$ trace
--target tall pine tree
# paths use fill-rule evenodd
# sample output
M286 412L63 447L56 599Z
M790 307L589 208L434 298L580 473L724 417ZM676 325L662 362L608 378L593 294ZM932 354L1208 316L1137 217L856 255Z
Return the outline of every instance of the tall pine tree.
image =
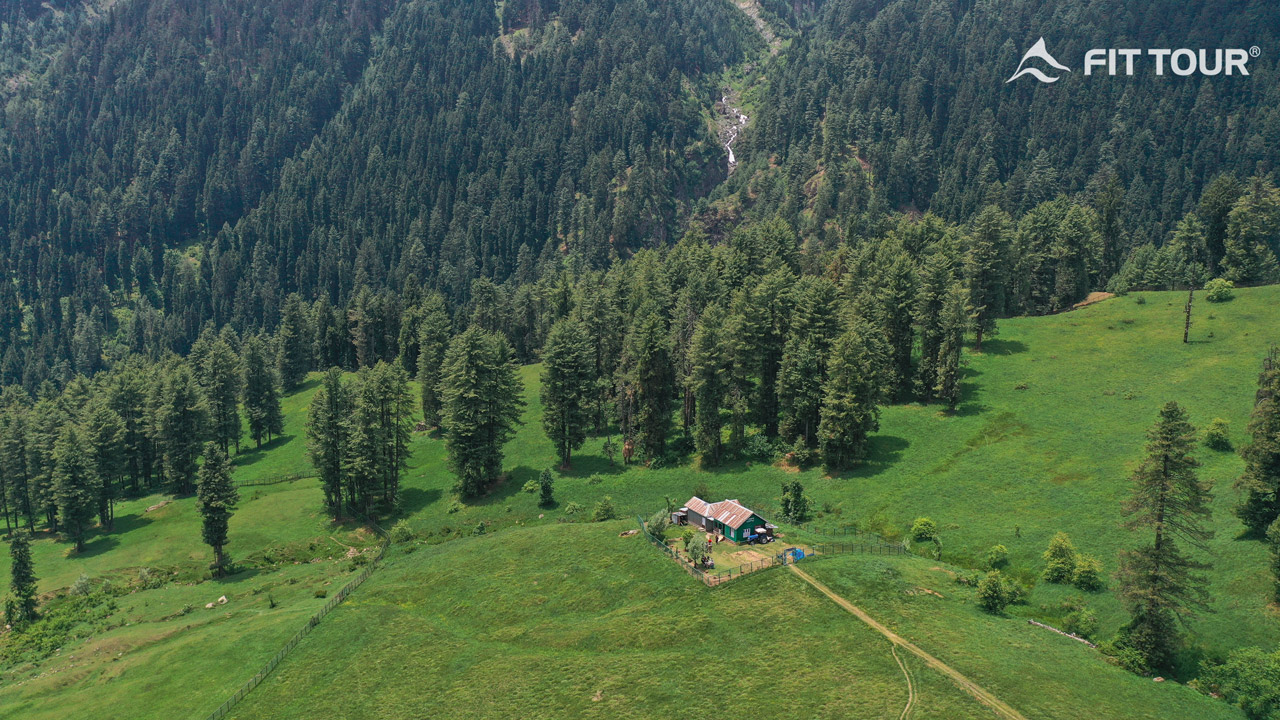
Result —
M464 497L477 497L501 474L504 444L513 436L522 405L520 383L509 346L501 336L474 326L450 341L443 364L440 385L442 408L442 427L444 431L449 464L456 477L456 490Z
M348 454L349 434L348 420L352 412L352 400L350 390L343 384L343 372L335 367L325 373L321 387L314 396L309 407L306 428L308 457L320 478L325 498L326 511L334 517L340 516L342 508L344 462Z
M93 463L77 429L71 424L64 427L54 448L53 492L63 533L74 542L77 553L84 550L85 542L94 514L97 509L100 484Z
M283 432L283 416L277 379L268 359L265 345L260 337L252 337L244 344L242 365L244 404L249 426L249 432L259 449L264 439L269 442L272 436Z
M204 461L198 473L196 486L197 508L202 520L202 538L214 551L214 560L212 567L217 577L224 576L227 561L224 549L228 541L229 522L239 498L238 492L232 480L230 463L226 453L217 442L208 442L204 449Z
M548 334L543 351L543 365L541 398L543 405L542 421L545 432L554 445L562 467L569 467L572 452L584 444L590 422L595 387L594 366L594 355L585 326L573 319L564 319L555 323Z

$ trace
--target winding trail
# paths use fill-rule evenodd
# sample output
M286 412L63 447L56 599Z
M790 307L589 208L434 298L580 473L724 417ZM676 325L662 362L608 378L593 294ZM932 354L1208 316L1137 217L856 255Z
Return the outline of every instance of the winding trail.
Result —
M897 644L891 643L891 653L902 671L907 681L908 697L907 703L899 717L899 720L908 720L914 708L917 697L914 687L913 680L908 668L898 655L896 651Z
M902 647L923 660L926 664L950 678L959 686L974 696L978 701L992 709L999 716L1008 720L1028 720L1018 711L953 668L887 628L860 609L800 569L793 564L787 567L794 573L866 624L890 640L894 645ZM912 691L909 706L914 700L914 691Z

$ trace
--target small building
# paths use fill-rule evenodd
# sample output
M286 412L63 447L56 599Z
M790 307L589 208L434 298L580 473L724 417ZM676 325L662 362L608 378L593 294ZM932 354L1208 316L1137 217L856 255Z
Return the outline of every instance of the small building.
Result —
M724 500L716 503L708 503L694 495L677 513L672 513L683 521L679 524L687 524L723 537L734 542L745 542L750 540L771 541L776 527L758 514L741 504L735 499Z

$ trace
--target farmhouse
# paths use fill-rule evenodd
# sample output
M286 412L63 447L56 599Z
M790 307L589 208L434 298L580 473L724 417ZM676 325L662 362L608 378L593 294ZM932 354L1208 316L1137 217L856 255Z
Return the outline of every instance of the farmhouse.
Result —
M768 522L758 514L741 504L735 499L724 500L716 503L708 503L694 495L679 511L672 513L672 521L676 524L687 524L721 536L733 542L760 541L767 542L772 540L776 526Z

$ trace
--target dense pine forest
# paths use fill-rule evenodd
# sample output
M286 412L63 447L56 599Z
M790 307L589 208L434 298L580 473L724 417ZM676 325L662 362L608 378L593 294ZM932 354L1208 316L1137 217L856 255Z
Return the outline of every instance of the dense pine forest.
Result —
M513 437L524 406L518 366L541 362L540 422L565 469L588 438L652 468L772 458L840 474L865 460L884 407L913 403L953 415L964 400L967 355L990 346L1005 318L1067 312L1094 294L1171 289L1195 295L1280 282L1280 81L1280 7L1270 2L972 2L968 0L277 0L70 0L8 3L0 8L0 504L6 528L60 532L79 549L93 524L110 531L116 501L154 491L199 498L220 575L233 491L228 459L284 435L282 397L321 375L306 421L307 451L333 518L395 516L413 427L443 439L459 503L482 497L503 480L503 445ZM1058 59L1074 65L1089 47L1262 47L1245 77L1084 76L1079 67L1055 85L1008 81L1024 51L1042 35ZM1263 366L1241 520L1254 538L1276 531L1275 355ZM1179 587L1162 607L1139 587L1126 597L1135 608L1129 668L1144 672L1174 666L1173 620L1193 604ZM1150 435L1181 462L1188 544L1200 550L1213 534L1198 525L1210 498L1191 470L1194 433L1179 405L1166 405ZM1149 457L1135 476L1154 490L1131 501L1135 529L1166 509L1145 504L1168 481ZM750 117L728 163L722 121L738 111ZM1136 553L1122 570L1136 577L1151 558ZM1178 573L1200 570L1172 549Z

